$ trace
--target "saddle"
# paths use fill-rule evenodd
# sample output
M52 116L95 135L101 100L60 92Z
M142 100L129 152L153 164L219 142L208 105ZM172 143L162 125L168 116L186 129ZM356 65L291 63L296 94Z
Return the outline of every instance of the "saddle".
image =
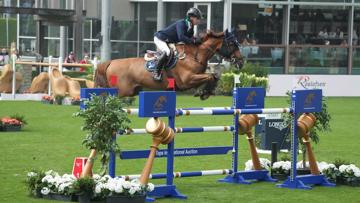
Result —
M175 45L176 44L168 44L169 47L171 51L170 57L169 55L167 62L161 68L165 70L169 70L174 67L179 59L182 60L184 59L186 55L184 52L185 49L184 48L185 44L181 43L178 43L182 45L183 45L182 52L178 51ZM161 52L157 51L147 50L144 56L144 60L146 61L145 66L146 70L152 73L153 73L156 71L159 60L160 55L161 57Z

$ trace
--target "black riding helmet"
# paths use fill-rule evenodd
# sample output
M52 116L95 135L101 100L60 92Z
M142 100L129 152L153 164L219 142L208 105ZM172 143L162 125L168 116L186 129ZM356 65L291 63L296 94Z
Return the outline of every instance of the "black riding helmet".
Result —
M193 7L189 9L186 14L187 17L195 17L199 19L203 19L201 18L203 17L201 11L197 8Z

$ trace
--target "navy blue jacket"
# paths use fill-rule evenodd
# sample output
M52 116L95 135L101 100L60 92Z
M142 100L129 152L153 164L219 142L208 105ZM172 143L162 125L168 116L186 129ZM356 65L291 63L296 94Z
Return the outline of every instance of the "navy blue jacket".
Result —
M194 31L193 27L189 27L187 24L185 19L183 19L177 21L169 26L155 33L154 36L168 43L174 43L183 42L187 44L194 43L193 39L192 39L194 32Z

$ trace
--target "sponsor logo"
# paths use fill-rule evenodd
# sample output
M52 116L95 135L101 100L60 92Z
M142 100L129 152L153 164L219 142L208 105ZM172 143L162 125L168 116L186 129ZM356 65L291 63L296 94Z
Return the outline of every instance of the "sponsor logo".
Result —
M287 128L286 123L284 122L269 122L269 127L275 128L281 131L286 128Z
M299 76L297 80L297 85L298 85L304 88L305 89L320 89L325 87L326 83L327 82L323 82L316 80L311 80L310 76Z
M99 95L102 97L107 97L108 96L108 92L101 92Z
M304 103L304 107L308 107L312 106L315 96L315 95L314 93L310 93L306 95Z
M155 102L153 106L153 108L156 112L157 111L163 110L164 107L167 101L167 100L166 96L160 96Z
M256 97L256 95L257 95L255 91L251 91L251 93L250 91L246 98L246 104L253 104L254 102L254 97Z

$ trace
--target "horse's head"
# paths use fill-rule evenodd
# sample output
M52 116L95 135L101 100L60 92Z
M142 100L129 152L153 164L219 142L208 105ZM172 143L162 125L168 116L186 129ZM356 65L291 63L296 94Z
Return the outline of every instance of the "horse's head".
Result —
M235 35L234 30L230 32L226 29L224 33L224 36L221 48L219 49L218 54L223 57L227 60L230 61L231 64L235 65L236 68L241 69L244 63L243 58L240 51L241 46L237 39Z
M241 46L236 37L233 30L230 32L226 29L224 32L216 33L212 31L208 30L207 34L203 37L202 38L203 44L201 45L205 46L208 51L213 54L217 53L218 54L226 60L230 61L231 64L235 65L236 68L240 69L243 65L243 58L241 54L240 49ZM212 57L212 55L209 56Z

